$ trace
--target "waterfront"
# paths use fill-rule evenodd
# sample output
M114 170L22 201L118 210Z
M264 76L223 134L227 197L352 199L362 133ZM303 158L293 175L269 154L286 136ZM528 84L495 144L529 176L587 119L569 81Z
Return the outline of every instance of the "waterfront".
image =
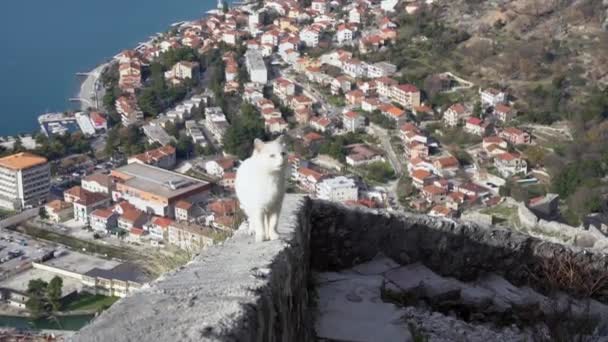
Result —
M126 2L118 0L84 2L69 0L45 2L27 0L18 2L8 0L0 14L0 43L5 47L0 58L0 71L4 81L0 87L0 118L4 121L0 128L0 136L37 131L37 116L48 111L63 111L70 108L79 108L81 103L71 103L67 100L77 96L84 78L75 76L79 72L88 72L124 49L132 48L157 32L165 31L171 23L200 17L217 2L208 0L179 0L170 2L159 0Z

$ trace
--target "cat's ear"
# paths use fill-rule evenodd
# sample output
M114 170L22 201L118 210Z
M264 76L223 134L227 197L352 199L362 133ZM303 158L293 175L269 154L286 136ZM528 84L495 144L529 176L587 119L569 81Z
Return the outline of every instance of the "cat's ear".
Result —
M261 140L257 138L254 141L254 153L257 152L261 152L264 146L264 142Z
M285 138L283 134L282 134L277 138L275 140L276 142L282 145L284 145L285 141Z

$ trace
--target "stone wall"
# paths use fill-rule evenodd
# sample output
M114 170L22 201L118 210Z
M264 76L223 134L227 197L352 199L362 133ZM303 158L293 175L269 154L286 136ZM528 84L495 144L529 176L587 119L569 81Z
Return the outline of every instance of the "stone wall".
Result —
M349 268L372 258L380 252L402 264L420 261L436 272L444 276L451 276L466 281L471 281L486 273L499 273L516 285L525 285L530 284L539 289L549 287L540 276L546 268L546 261L550 259L558 261L574 260L577 265L591 270L594 274L606 276L608 272L608 259L606 255L545 241L511 230L419 215L409 214L390 215L372 210L349 210L338 205L316 200L312 205L311 215L311 268L321 271L333 271ZM595 298L608 303L608 293L598 293Z
M605 276L608 271L608 257L541 240L509 230L412 214L391 215L373 210L353 209L325 201L315 201L290 194L286 199L280 221L281 240L255 244L252 237L241 231L221 246L213 246L189 264L116 303L73 337L72 341L240 341L264 341L305 342L314 341L309 286L311 270L322 271L346 269L371 259L381 252L402 264L420 261L439 274L467 281L486 273L499 273L516 285L542 285L537 277L545 259L561 260L571 255L576 263ZM608 302L598 294L597 299Z
M130 296L122 299L75 335L71 340L78 341L118 342L123 341L264 341L313 341L312 319L308 310L309 304L308 282L309 278L309 247L308 243L310 226L307 219L310 206L302 197L287 196L280 222L280 232L282 240L255 244L252 237L241 231L223 245L211 247L189 264Z

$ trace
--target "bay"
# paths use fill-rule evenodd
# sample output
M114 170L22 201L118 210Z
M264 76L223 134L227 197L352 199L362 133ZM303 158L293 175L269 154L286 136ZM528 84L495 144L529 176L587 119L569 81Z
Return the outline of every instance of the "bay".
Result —
M132 48L155 33L166 31L172 23L199 18L216 5L216 1L202 0L17 0L5 0L0 11L0 136L38 131L37 116L45 112L64 111L71 108L78 108L78 103L71 103L67 100L78 93L82 78L75 76L79 72L86 72L125 49Z

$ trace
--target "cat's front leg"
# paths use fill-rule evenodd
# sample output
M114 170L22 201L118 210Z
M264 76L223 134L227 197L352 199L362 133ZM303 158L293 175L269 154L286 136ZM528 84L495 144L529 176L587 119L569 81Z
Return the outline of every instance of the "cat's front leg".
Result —
M275 240L279 238L279 235L277 231L279 213L275 212L268 215L268 228L267 232L269 240Z
M256 211L256 212L252 214L249 218L249 222L253 231L254 231L255 237L255 242L260 242L264 241L265 237L265 216L262 211Z

